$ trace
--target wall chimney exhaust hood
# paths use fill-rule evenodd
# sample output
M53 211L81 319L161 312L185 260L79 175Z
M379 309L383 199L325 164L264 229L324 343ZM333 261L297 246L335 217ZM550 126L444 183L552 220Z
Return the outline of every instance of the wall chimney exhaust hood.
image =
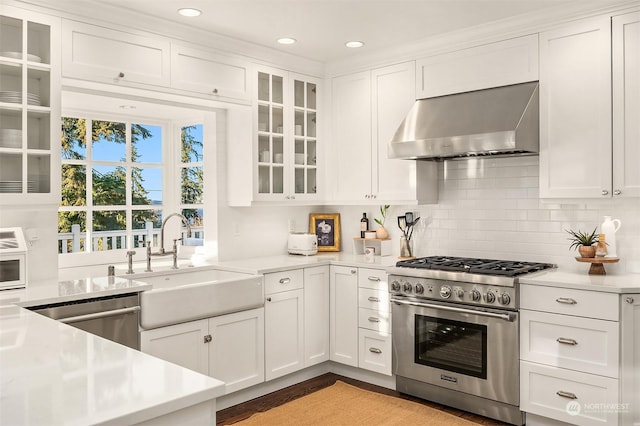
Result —
M495 156L537 155L539 150L539 115L538 82L524 83L444 96L417 100L396 132L388 147L388 157L396 159L410 159L433 160Z

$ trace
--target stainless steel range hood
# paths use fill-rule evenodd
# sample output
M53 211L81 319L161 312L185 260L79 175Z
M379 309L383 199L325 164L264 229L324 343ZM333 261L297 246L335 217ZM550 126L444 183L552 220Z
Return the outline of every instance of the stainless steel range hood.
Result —
M396 132L388 147L388 157L398 159L417 159L432 160L486 156L535 155L539 150L539 116L538 81L419 100L414 105Z

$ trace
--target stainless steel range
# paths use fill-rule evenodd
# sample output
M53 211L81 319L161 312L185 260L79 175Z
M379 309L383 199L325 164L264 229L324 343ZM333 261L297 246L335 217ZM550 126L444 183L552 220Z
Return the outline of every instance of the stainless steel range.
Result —
M517 425L524 425L524 416L519 407L519 347L518 278L526 274L553 267L553 264L469 258L433 256L397 262L396 267L388 269L392 308L393 366L398 391Z

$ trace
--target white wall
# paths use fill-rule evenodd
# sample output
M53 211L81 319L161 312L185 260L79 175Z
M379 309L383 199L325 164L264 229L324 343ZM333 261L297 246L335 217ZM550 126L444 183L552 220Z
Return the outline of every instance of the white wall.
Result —
M394 241L394 256L399 253L399 231L396 224L396 216L407 211L418 211L422 218L414 233L414 251L418 256L435 255L450 255L551 262L574 271L586 273L589 266L575 261L576 252L569 249L568 235L564 230L569 228L590 231L602 223L604 214L622 220L622 226L616 235L619 263L604 267L610 273L623 271L640 273L640 199L625 199L615 198L584 200L539 200L538 195L538 157L514 157L456 161L446 161L439 165L439 183L440 199L438 204L421 206L394 206L390 211L387 226ZM361 212L376 213L376 206L341 208L344 241L355 236ZM344 250L352 251L350 246Z

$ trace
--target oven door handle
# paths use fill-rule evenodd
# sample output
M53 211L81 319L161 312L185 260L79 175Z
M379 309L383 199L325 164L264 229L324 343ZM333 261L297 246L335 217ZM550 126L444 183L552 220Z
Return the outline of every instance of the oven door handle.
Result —
M405 305L437 309L447 311L460 313L464 313L487 317L496 318L511 322L515 319L515 315L508 313L498 313L475 310L468 309L450 306L438 305L405 300L399 299L392 297L391 300L394 303L401 305Z

